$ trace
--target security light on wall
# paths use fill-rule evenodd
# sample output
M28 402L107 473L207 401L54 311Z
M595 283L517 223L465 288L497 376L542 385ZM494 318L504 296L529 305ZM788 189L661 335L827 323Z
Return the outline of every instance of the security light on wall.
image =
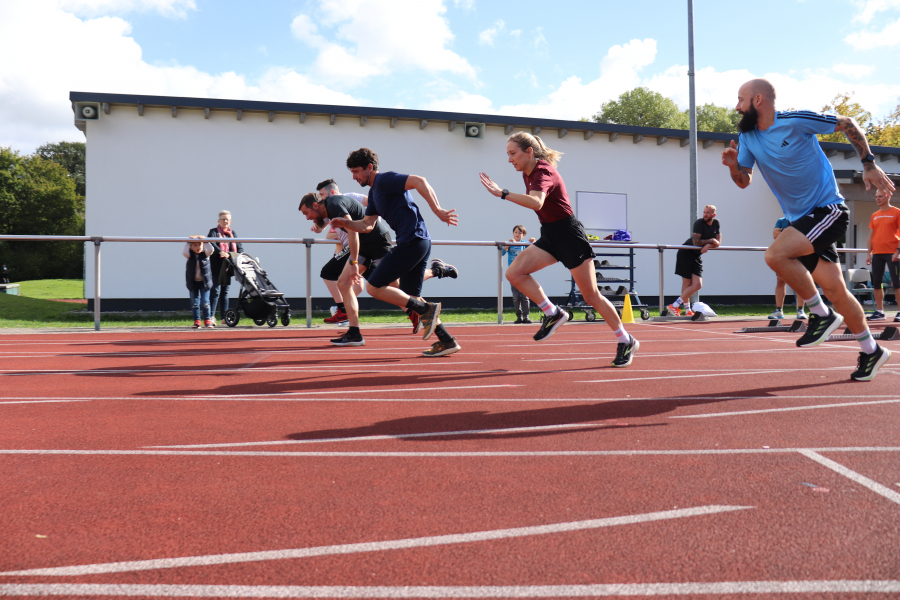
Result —
M75 118L79 120L99 120L100 108L99 103L76 103L75 108Z
M465 123L465 138L471 138L484 139L484 131L485 127L484 123Z

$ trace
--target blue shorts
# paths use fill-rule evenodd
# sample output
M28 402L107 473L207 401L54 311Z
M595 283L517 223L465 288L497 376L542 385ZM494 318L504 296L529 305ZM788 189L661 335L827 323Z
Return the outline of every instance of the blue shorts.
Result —
M368 279L368 283L376 288L384 288L399 279L400 289L408 295L417 297L421 295L425 271L431 248L431 239L414 238L412 241L399 244L383 257Z

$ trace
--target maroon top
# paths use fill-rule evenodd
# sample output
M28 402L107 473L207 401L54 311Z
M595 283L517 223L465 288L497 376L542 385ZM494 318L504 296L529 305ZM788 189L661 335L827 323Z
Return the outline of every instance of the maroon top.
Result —
M540 191L546 194L542 208L535 211L541 223L548 223L557 221L574 215L563 180L557 170L545 160L540 159L530 175L523 173L523 178L526 185L526 193L532 191Z

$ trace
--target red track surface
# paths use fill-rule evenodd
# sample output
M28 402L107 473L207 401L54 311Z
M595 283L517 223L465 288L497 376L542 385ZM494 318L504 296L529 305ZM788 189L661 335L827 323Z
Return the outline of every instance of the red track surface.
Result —
M368 330L363 348L331 348L334 330L266 329L134 333L116 332L0 336L0 595L176 597L619 597L643 595L661 598L817 598L900 597L900 377L900 354L869 384L849 381L859 347L848 341L799 350L791 333L733 334L744 322L630 325L642 346L628 369L610 368L616 342L603 324L569 324L541 345L530 340L534 328L485 326L450 327L464 349L453 356L428 360L419 354L428 345L404 329Z

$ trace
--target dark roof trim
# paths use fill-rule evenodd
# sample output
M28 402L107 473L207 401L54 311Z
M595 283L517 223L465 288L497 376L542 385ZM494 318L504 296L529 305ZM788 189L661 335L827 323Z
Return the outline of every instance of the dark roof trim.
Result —
M138 105L164 107L207 108L221 110L237 110L261 112L322 114L357 118L361 116L380 118L395 118L413 121L441 121L476 122L491 125L511 125L521 127L538 127L550 129L567 129L573 131L592 131L598 133L619 133L625 135L642 135L651 137L687 138L690 133L686 130L640 127L615 124L469 113L461 113L390 108L345 106L225 99L138 95L82 92L71 91L69 96L72 102L104 102L114 105ZM717 141L737 140L737 134L698 132L698 139ZM822 142L822 148L844 151L852 150L851 144ZM900 148L872 146L873 154L900 154Z

